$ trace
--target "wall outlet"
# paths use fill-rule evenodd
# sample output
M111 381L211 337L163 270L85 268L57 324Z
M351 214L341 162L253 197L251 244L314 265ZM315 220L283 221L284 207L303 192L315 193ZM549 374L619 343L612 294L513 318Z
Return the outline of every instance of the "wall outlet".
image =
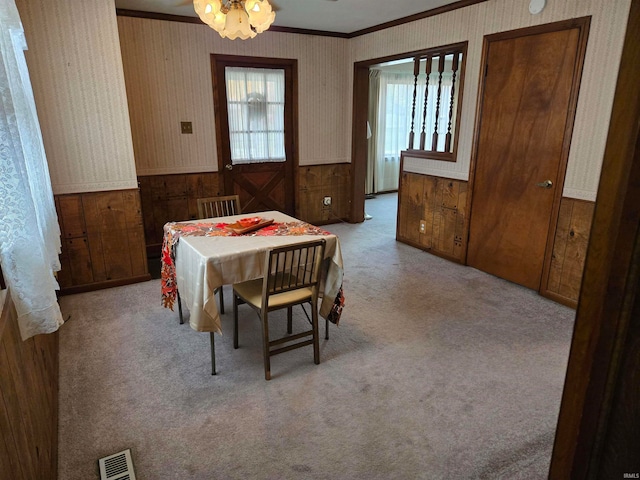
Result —
M192 126L192 122L181 122L181 133L184 134L191 134L193 133Z
M425 220L421 220L419 226L419 230L422 234L426 233L426 222Z
M323 199L323 205L326 206L330 206L332 202L332 197L328 196L325 196Z

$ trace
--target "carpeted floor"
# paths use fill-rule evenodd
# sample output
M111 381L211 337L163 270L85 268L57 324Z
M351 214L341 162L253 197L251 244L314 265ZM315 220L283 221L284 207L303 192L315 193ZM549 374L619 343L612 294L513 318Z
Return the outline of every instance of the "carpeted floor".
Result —
M511 283L434 256L395 241L396 194L388 194L367 201L366 210L373 218L361 224L334 224L326 228L340 236L344 256L346 308L340 326L331 330L331 340L321 342L321 365L314 365L311 348L289 352L272 359L272 381L263 378L259 323L250 309L241 310L240 350L232 349L232 314L223 315L224 336L216 336L218 376L210 376L209 336L178 324L177 313L161 308L159 280L61 298L62 311L70 320L60 329L60 380L59 479L99 479L97 459L131 447L138 479L546 479L560 401L575 312ZM226 287L227 305L231 305L230 289Z

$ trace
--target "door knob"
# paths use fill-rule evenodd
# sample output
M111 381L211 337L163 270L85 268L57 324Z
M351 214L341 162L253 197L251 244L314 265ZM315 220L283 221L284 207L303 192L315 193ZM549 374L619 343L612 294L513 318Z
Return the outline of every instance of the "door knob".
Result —
M231 164L226 164L225 167L227 170L231 170L233 169L233 165Z
M543 188L550 188L553 186L553 182L550 180L545 180L545 181L538 183L536 183L536 186Z

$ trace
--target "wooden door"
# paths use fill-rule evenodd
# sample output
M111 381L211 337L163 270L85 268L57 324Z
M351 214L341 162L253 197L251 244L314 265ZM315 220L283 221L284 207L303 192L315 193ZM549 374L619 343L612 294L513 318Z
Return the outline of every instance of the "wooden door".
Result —
M297 114L296 101L297 97L296 60L212 55L212 61L218 154L219 171L223 174L223 190L226 195L236 194L240 196L243 213L270 210L277 210L295 216L295 202L294 175L297 162L296 135ZM249 163L233 161L232 157L225 71L226 67L241 67L283 70L284 74L284 146L285 157L283 162L253 160Z
M554 201L560 199L573 116L571 112L573 86L577 83L576 65L581 34L579 27L488 41L485 56L485 72L475 165L467 263L476 268L536 290L540 287L546 247L554 210Z

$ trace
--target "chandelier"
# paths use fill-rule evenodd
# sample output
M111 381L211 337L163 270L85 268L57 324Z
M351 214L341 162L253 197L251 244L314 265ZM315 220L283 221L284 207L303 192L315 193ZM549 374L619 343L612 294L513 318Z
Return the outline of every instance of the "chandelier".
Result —
M239 38L243 39L254 38L257 34L266 31L274 21L275 15L268 0L193 0L194 8L201 20L219 33L222 38L228 38L232 40Z

